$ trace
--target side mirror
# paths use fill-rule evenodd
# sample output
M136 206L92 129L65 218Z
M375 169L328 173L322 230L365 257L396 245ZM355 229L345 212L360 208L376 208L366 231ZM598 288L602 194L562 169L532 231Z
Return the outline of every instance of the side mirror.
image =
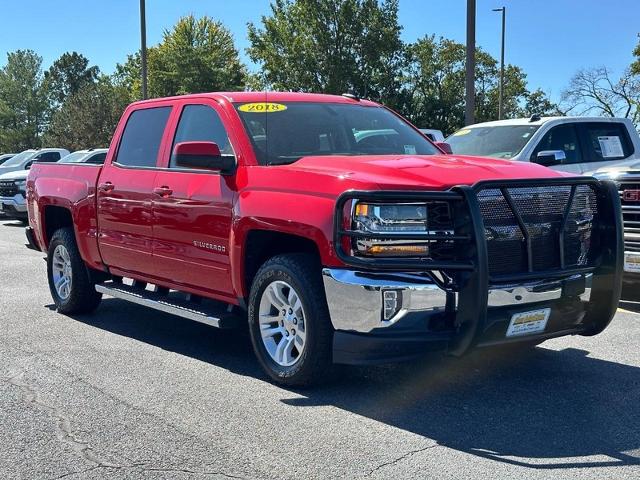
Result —
M560 164L566 162L566 153L562 150L546 150L538 152L534 161L536 163L548 167Z
M435 141L434 144L441 149L444 153L449 154L453 154L452 148L451 147L449 143L442 141Z
M182 142L175 145L174 150L176 165L190 168L205 169L218 171L222 174L232 174L235 168L235 158L230 155L222 155L217 144L213 142L200 141Z

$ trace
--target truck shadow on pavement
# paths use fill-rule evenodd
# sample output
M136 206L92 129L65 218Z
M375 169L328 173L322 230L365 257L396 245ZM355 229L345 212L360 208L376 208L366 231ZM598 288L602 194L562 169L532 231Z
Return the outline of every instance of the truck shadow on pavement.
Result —
M541 346L524 353L514 353L513 349L476 351L458 360L432 355L408 364L380 367L342 367L336 379L328 385L304 390L284 390L283 404L304 408L330 405L434 440L439 445L492 460L536 469L579 468L640 465L640 368L589 357L588 352L573 348L556 351ZM112 299L105 299L96 314L75 318L83 323L225 368L235 373L266 380L253 355L246 331L222 331Z

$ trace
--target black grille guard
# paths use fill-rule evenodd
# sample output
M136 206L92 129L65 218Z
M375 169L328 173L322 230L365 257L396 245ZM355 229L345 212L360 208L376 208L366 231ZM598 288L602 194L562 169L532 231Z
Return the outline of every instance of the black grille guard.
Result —
M474 344L478 333L483 330L487 316L488 292L491 285L524 282L536 279L562 278L577 274L593 273L591 297L583 324L587 327L581 334L594 335L605 329L615 314L620 297L623 271L623 234L621 208L618 191L614 182L587 177L483 181L470 186L457 186L445 191L347 191L337 199L334 217L334 236L333 243L337 257L347 265L370 271L427 272L442 271L454 280L453 284L459 298L456 319L457 332L450 346L450 353L462 354ZM589 185L596 192L598 219L591 233L597 237L600 252L596 259L588 266L540 271L529 271L516 275L490 277L489 272L487 244L477 193L488 188L497 189L560 186L571 187L570 202L578 185ZM342 245L343 238L397 238L392 234L370 235L344 227L346 203L354 200L373 202L418 202L443 201L450 202L454 215L454 235L421 234L397 236L404 240L451 240L460 254L455 261L436 261L424 258L374 258L353 256ZM568 207L563 216L558 248L563 248L564 227L569 214ZM530 242L526 242L528 256L531 257ZM515 217L518 213L512 208Z

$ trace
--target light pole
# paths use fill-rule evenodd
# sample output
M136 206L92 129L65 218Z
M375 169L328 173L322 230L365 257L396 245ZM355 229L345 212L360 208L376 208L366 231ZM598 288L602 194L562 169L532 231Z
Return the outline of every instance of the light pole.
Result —
M504 108L504 63L505 41L505 27L506 7L502 6L504 7L493 9L494 12L502 12L502 26L501 49L500 78L499 89L499 105L498 118L499 120L503 118Z
M475 105L475 32L476 0L467 0L467 14L466 37L466 61L465 84L465 125L470 125L475 123L474 117Z
M140 0L140 13L141 47L141 65L142 87L142 99L147 99L147 60L146 37L146 23L145 4L145 0Z

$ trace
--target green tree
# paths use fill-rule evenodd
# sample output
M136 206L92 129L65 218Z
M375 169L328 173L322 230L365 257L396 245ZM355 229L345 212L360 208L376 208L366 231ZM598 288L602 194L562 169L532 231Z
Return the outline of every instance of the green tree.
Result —
M17 151L40 146L40 134L44 125L47 107L47 97L43 87L42 58L30 50L18 50L7 54L7 62L0 72L0 151Z
M100 69L96 66L89 67L89 60L82 55L74 51L70 53L66 52L59 57L44 74L45 83L53 103L62 104L67 96L75 94L83 87L88 84L96 81Z
M534 91L527 93L525 103L522 114L524 116L530 116L534 115L543 116L551 116L562 115L558 105L551 101L546 93L539 88Z
M161 43L147 50L148 64L148 88L150 97L158 97L211 91L238 90L244 88L246 72L244 66L241 62L230 31L221 23L207 17L197 19L191 15L180 19L172 29L165 31ZM131 89L134 96L139 99L141 95L141 69L140 54L128 55L126 63L116 66L115 77L119 83Z
M464 125L465 89L465 46L446 38L437 38L433 35L425 37L406 47L407 65L404 76L401 112L417 125L422 127L437 128L446 133L451 133ZM479 48L476 52L475 87L476 122L496 120L498 116L499 94L499 69L497 61L486 52ZM553 110L553 104L542 91L529 92L527 88L526 75L518 66L505 65L504 99L504 117L511 118L526 115L529 110L543 104L547 110Z
M251 45L248 51L250 58L261 65L264 83L269 87L280 90L308 91L338 94L351 92L357 95L394 104L400 100L396 98L399 87L399 76L404 60L403 45L400 39L401 27L398 22L398 0L281 0L276 0L271 5L271 15L261 17L262 28L248 24L248 35Z
M637 58L636 59L631 65L630 69L632 74L639 75L640 75L640 34L638 34L638 38L639 40L637 45L633 51L633 55Z
M102 74L95 83L88 83L75 93L68 96L60 108L54 112L47 130L44 135L44 143L74 150L95 147L108 147L118 121L127 104L131 101L129 90L125 87L114 84L108 76Z

